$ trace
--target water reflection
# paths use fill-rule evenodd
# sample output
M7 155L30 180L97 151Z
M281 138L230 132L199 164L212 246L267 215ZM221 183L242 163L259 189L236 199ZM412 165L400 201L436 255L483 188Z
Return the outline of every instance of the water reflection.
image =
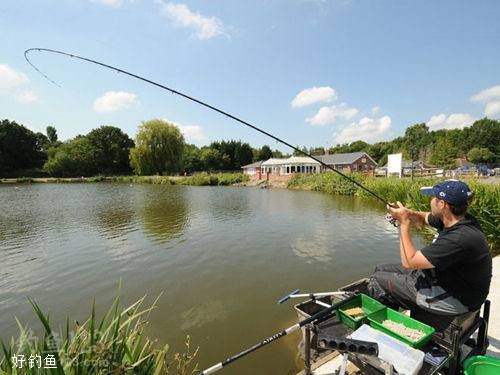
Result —
M105 238L109 239L122 238L133 229L134 215L134 211L131 205L127 202L120 206L116 206L115 204L111 203L105 206L101 206L96 212L96 217L99 231Z
M180 236L188 224L189 221L188 216L188 204L186 201L186 193L184 187L167 187L160 191L145 190L140 215L146 233L154 237L155 240L162 243L168 241L173 238Z
M228 317L228 312L223 302L218 300L212 300L200 305L198 305L182 313L180 329L184 331L202 327L206 324L211 323L218 322L222 323Z

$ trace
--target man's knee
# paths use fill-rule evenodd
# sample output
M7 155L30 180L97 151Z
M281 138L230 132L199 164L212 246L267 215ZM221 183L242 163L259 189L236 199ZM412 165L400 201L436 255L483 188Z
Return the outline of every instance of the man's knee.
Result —
M404 269L401 264L397 264L391 263L389 264L381 264L376 266L374 270L374 273L381 272L388 272L401 273Z

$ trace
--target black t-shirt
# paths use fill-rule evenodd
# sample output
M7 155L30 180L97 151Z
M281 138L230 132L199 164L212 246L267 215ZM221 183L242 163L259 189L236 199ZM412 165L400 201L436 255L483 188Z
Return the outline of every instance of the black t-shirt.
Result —
M492 275L492 260L486 239L477 220L472 215L466 214L465 218L446 229L440 219L429 213L428 218L429 224L439 230L437 237L429 246L422 249L422 253L435 268L436 277L439 285L453 296L458 299L471 310L477 310L484 302L488 294Z

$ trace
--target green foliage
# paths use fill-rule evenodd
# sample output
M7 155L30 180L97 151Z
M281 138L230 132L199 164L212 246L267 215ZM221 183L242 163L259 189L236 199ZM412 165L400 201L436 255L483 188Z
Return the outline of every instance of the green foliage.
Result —
M268 145L264 145L260 150L258 156L257 161L264 161L269 159L272 158L273 154L271 149Z
M182 164L183 168L182 169L188 173L191 173L197 171L201 171L204 169L204 165L203 161L201 157L201 150L194 145L190 144L186 144L184 148L182 160Z
M46 155L43 151L43 140L29 129L13 121L3 120L0 123L0 176L5 177L15 175L16 171L41 167L46 159Z
M433 164L447 168L455 168L455 159L457 156L457 150L454 146L452 141L448 137L444 136L437 140L433 148L432 156L430 160Z
M58 137L56 128L52 126L47 126L46 129L47 138L51 145L55 145L58 141Z
M207 168L210 170L218 169L227 170L238 170L243 166L252 163L253 157L253 152L251 146L247 143L243 143L240 141L233 141L235 140L225 141L224 140L219 142L212 142L209 147L213 149L218 151L220 156L220 168Z
M426 178L416 179L382 178L368 177L361 174L348 175L367 188L390 202L400 201L416 211L429 211L429 197L424 195L420 194L420 187L433 185L443 180L438 178L430 179ZM466 181L474 193L474 198L468 211L477 218L480 223L489 243L491 252L495 255L500 253L500 186L496 184L486 184L471 180ZM332 173L323 173L308 175L297 175L288 181L288 187L298 189L320 191L331 194L346 195L353 195L373 199L372 195L339 175Z
M409 156L410 160L417 160L420 158L420 154L426 147L430 142L430 138L429 129L426 124L420 123L407 128L405 132L404 141L406 154Z
M0 362L0 373L11 374L64 374L75 375L134 374L155 375L166 374L191 375L198 371L197 364L194 363L198 350L191 352L189 335L186 341L185 353L175 353L172 358L168 358L169 345L157 347L156 343L145 335L144 331L150 313L155 307L156 299L151 307L144 307L145 296L127 308L121 307L118 296L100 321L96 316L95 307L93 303L89 318L81 324L77 323L71 332L68 319L65 328L57 332L52 327L49 318L34 301L30 301L43 329L44 334L43 338L31 337L29 329L18 322L20 334L17 340L12 339L9 344L2 343L3 358ZM21 354L26 360L32 355L44 358L48 355L54 356L57 369L29 368L26 362L22 369L15 368L11 357Z
M467 154L467 160L475 164L480 163L486 163L490 162L494 159L495 155L487 148L481 148L473 147Z
M136 139L136 146L130 150L130 161L135 173L141 175L164 174L172 174L180 171L184 145L184 138L178 128L174 125L159 119L143 122L139 129Z
M84 176L88 176L96 174L97 172L94 149L90 141L85 136L79 136L74 139L56 148L49 150L49 159L44 166L44 170L51 175L61 177Z
M93 130L86 135L93 149L95 166L96 170L100 173L108 174L127 173L131 171L129 161L129 155L130 149L134 146L134 142L124 133L119 128L111 126L101 126L101 127Z

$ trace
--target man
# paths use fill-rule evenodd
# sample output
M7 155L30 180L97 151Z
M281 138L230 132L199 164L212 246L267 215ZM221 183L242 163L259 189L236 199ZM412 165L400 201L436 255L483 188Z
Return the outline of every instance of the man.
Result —
M371 295L392 307L401 307L412 310L420 309L439 315L458 315L479 309L488 295L492 273L492 261L486 239L477 220L466 212L473 193L465 183L457 180L448 180L431 187L421 188L421 193L432 197L430 202L431 212L414 212L397 201L397 208L388 206L388 211L400 224L400 247L401 265L397 264L377 266L368 286ZM410 232L411 223L420 226L427 224L437 229L438 233L432 243L421 250L416 249L411 239Z

